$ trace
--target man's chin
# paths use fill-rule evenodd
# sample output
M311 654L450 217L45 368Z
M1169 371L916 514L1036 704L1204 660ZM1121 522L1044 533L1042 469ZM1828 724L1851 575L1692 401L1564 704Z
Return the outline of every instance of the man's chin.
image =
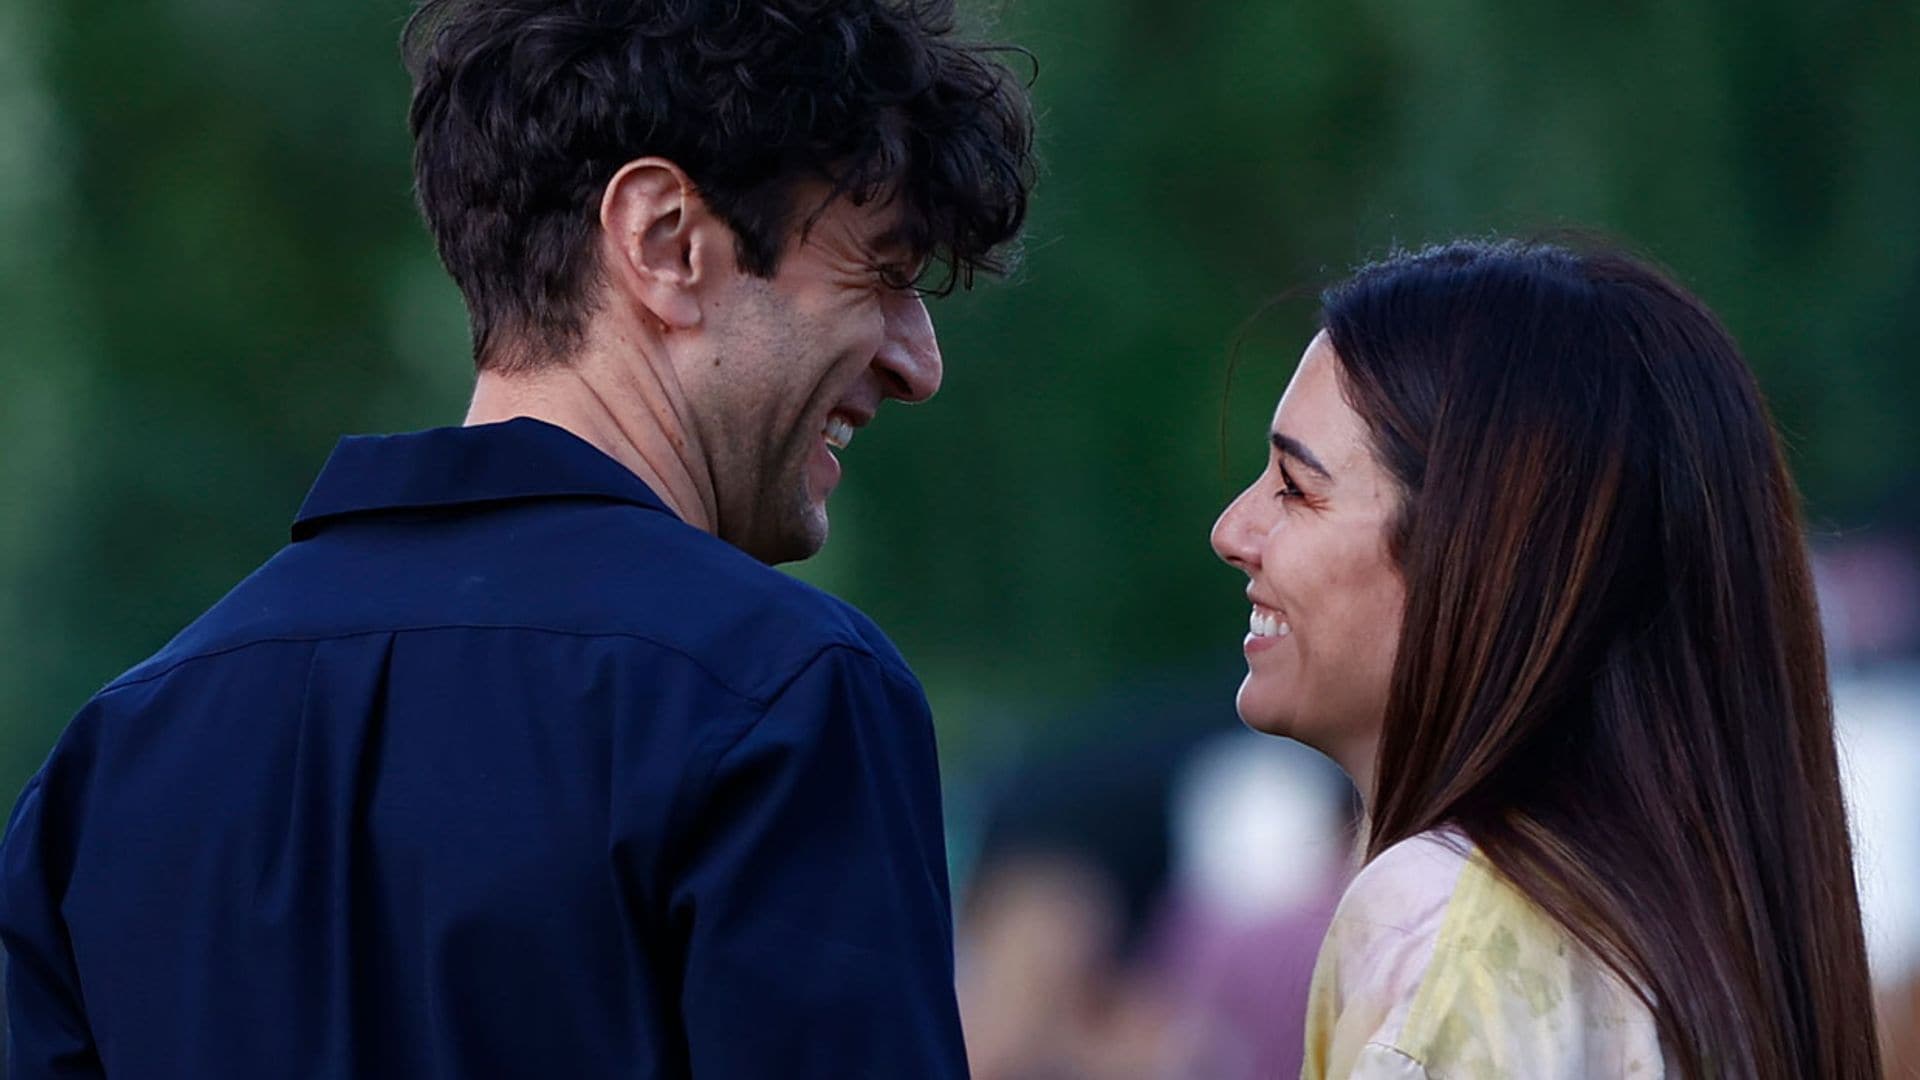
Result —
M759 561L772 565L803 561L819 553L826 543L829 532L829 520L824 504L811 504L762 536L736 544Z

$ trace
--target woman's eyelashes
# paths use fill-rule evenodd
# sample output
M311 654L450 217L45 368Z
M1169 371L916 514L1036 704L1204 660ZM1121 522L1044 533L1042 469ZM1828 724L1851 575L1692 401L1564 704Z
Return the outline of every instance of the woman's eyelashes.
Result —
M1275 493L1275 497L1281 499L1296 499L1301 497L1305 494L1299 489L1286 469L1284 465L1276 465L1276 469L1281 479L1281 486Z

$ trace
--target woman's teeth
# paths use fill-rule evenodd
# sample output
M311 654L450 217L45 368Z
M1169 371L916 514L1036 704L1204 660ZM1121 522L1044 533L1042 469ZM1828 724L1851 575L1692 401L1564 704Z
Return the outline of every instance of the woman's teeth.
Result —
M1290 625L1286 622L1279 620L1278 615L1255 610L1250 613L1249 626L1250 633L1257 637L1285 637L1291 634Z
M822 432L826 442L835 449L843 449L848 446L853 436L854 428L850 422L836 415L830 415Z

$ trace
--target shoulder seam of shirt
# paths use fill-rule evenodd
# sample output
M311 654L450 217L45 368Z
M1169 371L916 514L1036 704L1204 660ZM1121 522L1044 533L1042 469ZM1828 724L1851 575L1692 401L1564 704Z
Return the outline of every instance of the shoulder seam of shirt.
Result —
M763 710L795 679L830 649L841 648L873 658L884 673L892 666L863 644L847 641L828 641L801 663L770 693L762 697L736 688L699 659L679 646L647 635L626 631L586 631L513 623L442 623L425 625L375 628L330 634L300 635L279 635L251 639L233 645L181 657L157 671L130 678L123 675L102 687L97 697L157 680L191 663L220 657L260 645L313 643L386 634L393 635L451 630L494 630L519 631L585 639L623 639L642 642L681 657L722 690Z
M802 662L795 665L793 669L766 698L767 704L782 696L795 681L830 652L838 649L854 653L872 660L881 674L920 694L924 693L897 665L862 642L835 640L825 642Z
M1431 1080L1444 1080L1432 1072L1426 1064L1414 1055L1393 1044L1375 1040L1364 1043L1364 1048L1380 1050L1404 1060L1420 1070L1421 1074Z
M1348 925L1365 927L1371 929L1388 931L1407 937L1420 936L1423 932L1415 928L1401 925L1353 916L1340 916L1336 914L1335 921Z
M924 692L900 677L887 660L863 645L850 642L837 641L824 644L800 663L763 699L751 699L757 707L757 713L752 722L743 725L741 730L729 737L716 755L715 767L756 728L774 703L788 691L803 675L835 650L843 650L870 659L881 676L915 692L916 696L924 698Z
M713 759L702 778L702 787L708 786L719 766L760 724L773 704L803 675L834 650L844 650L870 659L879 673L924 701L924 690L902 678L888 661L862 645L837 641L825 644L801 663L795 665L793 671L764 699L749 699L757 708L753 718L723 740L714 753Z

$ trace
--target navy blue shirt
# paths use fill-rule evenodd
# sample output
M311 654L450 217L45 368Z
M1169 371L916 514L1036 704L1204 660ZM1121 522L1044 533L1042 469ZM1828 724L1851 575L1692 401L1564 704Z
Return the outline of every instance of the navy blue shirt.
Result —
M857 611L682 522L634 475L572 434L537 421L342 440L313 488L284 549L157 654L110 684L82 709L17 804L6 835L0 893L14 1080L51 1076L190 1077L942 1078L966 1075L953 987L952 933L933 733L922 690L889 641Z

